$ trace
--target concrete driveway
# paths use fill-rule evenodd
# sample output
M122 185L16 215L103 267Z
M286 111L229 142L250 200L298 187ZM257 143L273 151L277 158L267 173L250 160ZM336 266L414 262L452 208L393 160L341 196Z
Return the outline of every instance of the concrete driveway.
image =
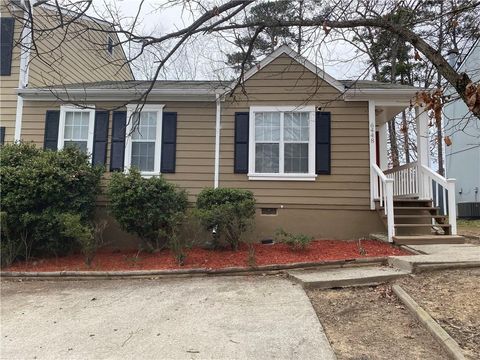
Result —
M118 280L2 282L1 305L1 359L232 359L335 359L332 351L315 313L303 289L282 277L226 277L138 280Z

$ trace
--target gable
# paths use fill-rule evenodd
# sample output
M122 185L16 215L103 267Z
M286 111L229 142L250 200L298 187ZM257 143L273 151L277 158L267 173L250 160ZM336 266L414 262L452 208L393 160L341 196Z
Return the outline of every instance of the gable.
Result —
M345 90L344 86L334 78L316 66L307 59L297 53L286 45L283 45L267 56L258 64L246 72L244 76L244 81L247 81L261 72L269 73L271 77L277 76L277 79L294 80L310 76L313 83L315 83L317 87L323 84L328 84L338 92L340 93Z
M327 81L318 74L314 73L303 64L286 54L283 54L270 62L269 64L259 70L244 82L246 88L253 86L279 86L289 88L294 88L312 91L326 91L332 93L340 93L339 89Z

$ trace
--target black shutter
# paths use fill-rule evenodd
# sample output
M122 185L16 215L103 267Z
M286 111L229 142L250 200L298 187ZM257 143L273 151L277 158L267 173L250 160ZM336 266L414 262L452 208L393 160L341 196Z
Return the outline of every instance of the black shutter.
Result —
M176 164L176 144L177 122L177 113L173 112L163 112L162 129L162 133L161 156L161 173L174 173Z
M112 135L111 152L110 167L110 171L123 171L124 167L125 138L126 132L126 127L127 113L124 111L114 111L112 118Z
M5 129L7 129L3 126L1 127L0 128L0 145L4 145L5 139Z
M316 148L315 152L316 158L316 174L330 174L331 170L331 116L330 112L316 112Z
M59 125L60 111L53 110L49 110L46 112L45 125L44 149L48 149L56 151L57 150L58 140Z
M235 112L235 129L234 140L235 144L234 151L234 173L248 173L249 140L249 112Z
M108 131L109 111L96 111L95 116L94 135L93 146L92 161L93 165L105 165L107 152Z
M0 76L6 76L11 75L12 52L13 48L14 24L14 18L6 17L2 17L0 20Z

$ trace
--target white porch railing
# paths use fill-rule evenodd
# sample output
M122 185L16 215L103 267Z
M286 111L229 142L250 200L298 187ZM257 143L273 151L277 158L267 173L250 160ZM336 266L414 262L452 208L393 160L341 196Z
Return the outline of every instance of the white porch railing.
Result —
M387 223L388 241L393 243L393 236L395 235L394 216L393 198L394 194L394 179L388 178L383 172L376 164L372 164L373 180L374 180L373 189L375 199L379 199L380 205L384 207L385 214L387 218Z
M434 206L439 207L442 211L444 215L448 215L449 223L451 226L451 235L457 235L456 214L455 187L455 179L447 179L432 170L423 164L421 167L419 167L421 175L420 190L421 198L428 199L432 199Z
M448 215L449 224L451 225L451 235L457 235L456 216L455 189L455 179L447 179L432 170L424 165L420 165L415 162L384 171L374 164L372 167L376 175L374 179L374 198L379 199L381 206L388 200L387 187L392 186L392 203L393 205L393 196L398 197L416 197L433 201L433 206L439 207L443 215ZM392 227L394 228L393 209L392 204ZM385 208L388 220L388 202ZM387 185L387 180L391 181L391 185ZM392 236L394 236L394 230L392 230Z
M418 167L416 162L407 164L391 169L384 171L384 174L390 179L394 179L394 196L401 197L414 197L418 196L419 192L418 187Z

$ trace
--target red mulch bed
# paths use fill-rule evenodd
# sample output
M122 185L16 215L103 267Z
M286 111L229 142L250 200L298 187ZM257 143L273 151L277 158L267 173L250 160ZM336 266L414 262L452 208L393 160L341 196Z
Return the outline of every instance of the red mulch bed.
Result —
M28 264L24 262L17 262L8 267L5 271L30 271L34 272L91 270L96 271L178 269L191 268L218 269L232 267L247 267L248 252L245 246L236 252L228 250L207 250L199 248L192 248L187 251L187 257L184 266L179 266L175 261L171 253L167 250L155 253L142 252L137 256L137 251L109 251L105 250L98 253L90 269L85 265L83 256L79 254L64 257L34 260L30 260ZM365 251L364 255L360 254L358 241L320 240L312 242L309 248L303 251L295 251L283 244L275 244L271 245L255 244L256 266L305 262L313 262L355 259L369 257L381 257L395 255L409 255L408 252L385 243L372 240L365 240L360 243Z

